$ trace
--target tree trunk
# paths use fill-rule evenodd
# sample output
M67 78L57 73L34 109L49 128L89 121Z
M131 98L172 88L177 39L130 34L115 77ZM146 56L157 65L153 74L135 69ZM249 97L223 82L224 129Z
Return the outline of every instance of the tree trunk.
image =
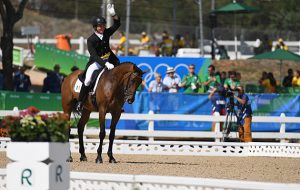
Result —
M13 69L12 65L13 51L13 39L9 37L1 37L1 41L2 57L3 72L4 78L4 90L13 90L13 75L12 77Z
M12 90L14 89L13 82L13 62L12 64L13 58L13 29L16 22L22 18L24 9L26 4L28 0L22 0L19 5L17 9L18 10L15 10L10 0L0 0L0 11L3 24L3 35L1 38L1 42L0 46L2 50L2 63L3 67L4 83L4 90Z

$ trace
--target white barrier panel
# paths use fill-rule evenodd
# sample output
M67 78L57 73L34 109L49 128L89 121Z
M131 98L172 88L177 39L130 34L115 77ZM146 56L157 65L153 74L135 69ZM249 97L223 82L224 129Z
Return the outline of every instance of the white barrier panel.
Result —
M282 157L300 157L300 143L254 143L256 142L248 143L240 143L218 142L201 142L187 141L189 142L181 141L157 141L123 140L115 140L114 143L113 152L116 154L134 154L157 155L179 155L202 156L238 156L242 157L249 156L259 156ZM86 153L96 153L99 145L99 139L85 139L84 145ZM70 144L71 152L79 153L79 144L77 139L71 139ZM0 151L6 151L6 144L11 140L8 138L0 138ZM103 152L106 152L108 149L109 140L104 140L103 147Z
M203 190L201 189L210 190L223 190L227 189L236 190L240 189L261 190L280 190L284 189L295 190L300 190L300 184L276 183L260 182L246 181L202 178L183 177L161 176L139 175L112 174L102 173L71 172L70 186L70 190L111 190L115 189L120 190L132 190L136 189L141 190L196 190ZM0 169L0 190L6 190L6 169Z

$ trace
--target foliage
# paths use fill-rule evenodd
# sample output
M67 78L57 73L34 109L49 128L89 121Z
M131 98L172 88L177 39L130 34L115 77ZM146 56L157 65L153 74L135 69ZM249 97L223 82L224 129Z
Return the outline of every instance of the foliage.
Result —
M7 116L2 119L0 128L4 128L8 130L8 135L10 136L12 141L23 142L65 142L68 140L69 124L68 117L66 114L58 113L49 115L45 114L39 114L39 110L34 107L30 107L25 110L20 112L18 116Z

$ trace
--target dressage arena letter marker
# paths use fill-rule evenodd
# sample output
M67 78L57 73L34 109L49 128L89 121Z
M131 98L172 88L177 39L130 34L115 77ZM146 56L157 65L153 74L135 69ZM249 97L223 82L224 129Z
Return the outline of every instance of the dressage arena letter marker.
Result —
M56 168L56 182L60 181L61 182L62 182L62 178L61 175L63 171L61 164L60 166L59 164Z
M29 180L29 179L32 175L32 171L29 169L25 169L22 171L21 180L21 184L24 185L24 180L25 178L27 182L31 187L32 185L32 184Z

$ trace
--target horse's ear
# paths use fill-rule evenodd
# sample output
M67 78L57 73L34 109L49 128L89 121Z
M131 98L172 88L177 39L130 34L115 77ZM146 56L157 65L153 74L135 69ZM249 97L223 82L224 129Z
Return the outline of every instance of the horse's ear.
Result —
M150 71L148 70L144 70L146 71L142 71L142 75L143 75L148 72Z

